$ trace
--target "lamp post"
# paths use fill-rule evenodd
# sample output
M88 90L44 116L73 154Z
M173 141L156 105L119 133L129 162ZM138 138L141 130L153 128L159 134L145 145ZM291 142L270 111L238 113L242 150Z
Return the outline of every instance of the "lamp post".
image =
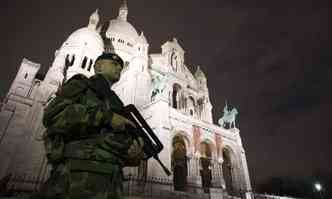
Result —
M322 185L319 183L315 183L314 186L315 190L319 193L320 199L323 199L321 191L322 191Z

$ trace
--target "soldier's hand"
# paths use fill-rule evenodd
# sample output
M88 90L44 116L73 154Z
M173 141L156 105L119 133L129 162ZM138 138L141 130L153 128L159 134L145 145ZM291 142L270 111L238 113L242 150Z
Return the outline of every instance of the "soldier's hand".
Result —
M114 113L111 121L111 125L114 129L121 130L125 130L126 126L126 125L130 126L134 128L136 128L136 126L133 122L122 116L116 113Z

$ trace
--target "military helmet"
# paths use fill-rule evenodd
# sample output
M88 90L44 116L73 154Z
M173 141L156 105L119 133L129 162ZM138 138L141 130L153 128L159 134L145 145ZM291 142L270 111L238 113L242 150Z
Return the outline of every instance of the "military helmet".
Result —
M113 60L117 62L123 67L124 65L124 63L121 57L114 53L103 53L103 54L99 56L96 60L96 63L99 59L100 60L104 59Z

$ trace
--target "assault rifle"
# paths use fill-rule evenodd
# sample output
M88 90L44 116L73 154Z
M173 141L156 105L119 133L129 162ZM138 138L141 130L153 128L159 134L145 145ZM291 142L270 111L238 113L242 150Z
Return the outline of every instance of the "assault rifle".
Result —
M128 104L130 105L125 106L123 111L122 114L123 115L128 119L135 123L137 127L136 129L133 129L134 134L135 132L135 137L140 137L143 139L144 143L143 150L145 154L145 158L146 160L152 157L159 163L164 171L168 176L172 174L171 173L161 161L158 156L158 154L162 151L163 147L163 145L161 142L139 112L133 104Z

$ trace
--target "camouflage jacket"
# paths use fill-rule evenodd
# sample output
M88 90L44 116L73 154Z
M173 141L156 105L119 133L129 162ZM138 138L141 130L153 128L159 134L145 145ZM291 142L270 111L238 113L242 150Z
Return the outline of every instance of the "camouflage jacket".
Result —
M111 120L114 112L119 113L123 107L123 103L112 89L111 91L109 83L102 75L98 74L88 79L82 75L77 75L71 78L62 88L56 98L51 101L44 111L43 123L47 130L45 137L46 152L48 160L51 164L56 164L65 160L75 160L71 167L74 169L98 172L107 172L107 164L118 164L124 166L136 166L129 163L133 161L128 159L128 149L133 142L133 138L128 131L115 132L112 128Z

